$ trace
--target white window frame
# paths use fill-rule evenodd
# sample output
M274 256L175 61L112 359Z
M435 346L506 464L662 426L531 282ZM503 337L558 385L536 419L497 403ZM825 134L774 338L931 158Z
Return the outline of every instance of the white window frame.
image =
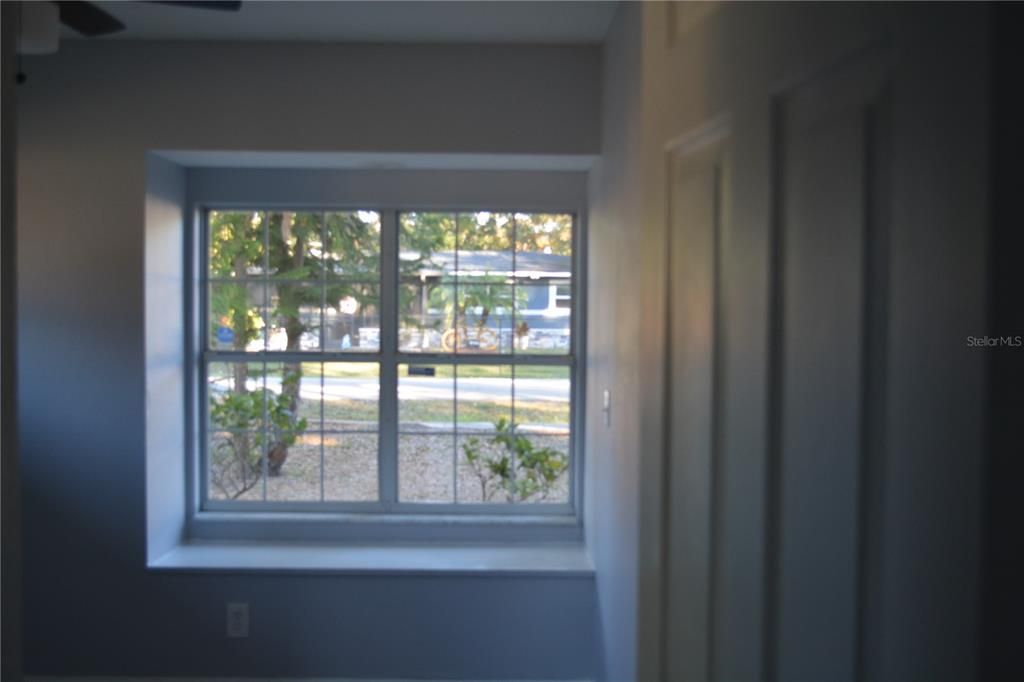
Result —
M210 182L210 169L204 169L206 176L196 189L190 179L189 215L193 218L186 249L191 287L187 293L187 353L191 359L189 396L190 452L188 457L189 537L219 539L272 539L277 540L342 538L366 540L581 540L585 375L580 361L585 355L585 195L570 200L508 201L488 190L478 196L442 196L433 201L401 202L401 188L425 173L435 175L444 171L408 172L388 202L377 196L339 200L335 191L299 192L295 200L283 200L278 182L235 183L235 176L254 172L217 169ZM204 451L205 405L205 291L206 217L210 210L377 211L381 218L381 338L378 352L302 352L304 361L378 362L380 367L379 498L378 502L248 502L207 500ZM567 355L453 354L397 351L398 221L401 212L480 212L559 213L573 214L573 297L570 350ZM400 364L443 364L556 365L570 369L569 500L563 503L411 503L398 500L397 409L397 372ZM289 358L278 351L237 353L248 361L278 362ZM306 173L311 171L274 170L270 175ZM508 179L495 177L493 187L507 187ZM232 359L222 350L208 361ZM221 193L218 189L226 183L231 190ZM275 187L269 194L259 188Z

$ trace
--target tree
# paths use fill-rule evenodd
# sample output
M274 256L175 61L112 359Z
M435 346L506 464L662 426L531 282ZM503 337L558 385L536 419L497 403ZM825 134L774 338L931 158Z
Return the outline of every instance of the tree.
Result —
M362 212L212 211L209 215L208 276L215 281L209 295L211 346L243 352L263 335L279 329L285 334L285 351L303 351L303 337L310 333L320 334L321 303L340 312L340 301L353 299L362 307L379 305L380 223L376 214ZM253 465L267 459L269 475L278 475L296 438L307 427L300 416L302 364L294 361L282 364L280 394L274 395L251 385L248 362L230 363L231 391L210 397L210 413L238 428L222 439L212 449L211 465L225 496L238 496L255 485ZM444 268L433 260L438 252L523 250L567 254L571 251L572 216L476 212L455 214L447 213L403 213L400 228L399 274L402 282L418 280L425 267ZM465 325L469 311L480 311L476 320L478 338L494 310L515 305L504 285L489 278L463 282L457 299L450 302L453 323ZM398 293L403 312L407 309L410 293L404 285Z
M444 310L447 330L442 337L442 348L450 353L457 347L464 351L473 339L482 350L495 350L499 342L498 335L486 327L491 314L498 310L511 311L526 301L526 292L519 288L513 295L513 287L507 285L504 277L483 276L460 282L456 287L440 286L434 288L430 294L431 304ZM469 335L469 321L473 314L474 338Z
M404 213L400 225L400 276L405 284L399 294L400 307L407 323L426 326L426 322L411 315L417 289L427 284L420 274L426 270L442 271L441 278L431 283L427 299L432 307L442 308L445 312L442 348L451 351L459 338L468 336L467 319L470 311L480 311L475 321L476 337L483 348L494 344L485 327L490 315L497 308L511 309L526 299L525 289L520 288L514 297L512 293L514 278L507 275L461 276L456 284L454 273L445 271L452 258L438 259L438 254L489 252L508 255L507 269L511 270L513 250L571 255L573 216L566 214L499 213L480 211L461 213ZM442 324L439 320L432 324L436 327Z
M573 216L568 214L530 214L516 213L515 218L516 246L519 252L539 252L567 256L571 255Z
M228 330L233 350L242 351L259 336L264 324L251 302L246 278L262 253L262 214L211 212L210 217L208 267L210 277L230 279L229 283L212 286L209 301L212 318L210 328L211 342L216 343L221 330ZM255 486L259 479L259 463L262 457L260 443L252 442L257 438L253 423L262 419L262 406L257 412L248 393L249 364L241 362L232 364L231 393L210 397L210 418L214 428L227 429L211 440L209 451L210 463L210 481L224 496L236 498Z
M209 301L212 315L211 336L219 341L218 333L230 338L231 350L244 351L269 324L285 333L287 351L301 351L303 336L309 332L320 333L318 320L321 301L336 309L341 299L351 296L364 305L377 305L377 288L365 286L365 281L379 279L379 221L374 214L355 212L310 213L284 212L214 212L209 213L209 277L226 280L213 288ZM211 411L235 423L243 435L234 435L218 446L221 467L211 477L219 476L228 496L239 496L254 485L250 471L253 461L261 462L266 450L269 475L278 475L297 437L307 426L299 416L302 364L296 361L282 364L280 395L266 394L267 424L262 430L263 411L253 409L255 392L249 387L247 362L233 362L231 395L211 396ZM261 316L261 291L269 304Z

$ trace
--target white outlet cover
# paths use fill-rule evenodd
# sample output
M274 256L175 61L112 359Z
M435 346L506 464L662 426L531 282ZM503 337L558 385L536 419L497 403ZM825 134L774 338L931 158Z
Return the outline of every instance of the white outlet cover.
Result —
M245 638L249 636L249 604L244 602L232 602L227 604L227 636L230 638Z

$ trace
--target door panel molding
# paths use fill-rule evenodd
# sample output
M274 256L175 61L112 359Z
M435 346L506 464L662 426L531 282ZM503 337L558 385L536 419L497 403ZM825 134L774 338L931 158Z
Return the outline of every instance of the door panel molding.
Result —
M877 594L878 511L872 503L880 498L877 464L884 399L886 229L889 157L885 142L888 65L884 50L867 50L775 97L773 104L773 192L774 214L769 413L770 438L766 498L765 670L767 679L857 679L864 671L866 613L876 602L869 593Z
M668 418L664 423L665 512L662 577L664 640L662 647L664 677L673 680L709 680L712 676L714 643L715 585L720 490L719 469L721 367L720 338L720 272L722 227L728 219L729 160L729 116L721 116L666 145L668 186L668 292L666 308L665 368L668 380Z

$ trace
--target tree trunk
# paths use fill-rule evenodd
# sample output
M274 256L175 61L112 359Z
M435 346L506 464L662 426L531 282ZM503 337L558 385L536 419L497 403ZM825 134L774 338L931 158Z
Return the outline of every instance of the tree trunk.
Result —
M287 338L286 351L301 351L300 340L305 328L297 312L302 302L302 285L278 284L278 294L281 308L296 312L284 316L283 323ZM302 370L301 363L285 363L282 368L281 389L290 421L294 424L298 419ZM288 443L280 436L272 448L276 454L269 466L269 474L277 477L288 455ZM297 269L304 264L305 246L303 237L297 233L292 266ZM281 228L282 247L286 247L287 239L290 236L295 213L283 212Z
M249 471L254 467L261 463L251 461L251 450L250 435L247 431L239 434L233 434L232 439L242 481L242 489L239 494L249 488L249 476L256 472ZM233 366L233 392L239 395L245 395L247 391L248 367L247 362L235 362ZM246 344L246 320L243 319L242 323L234 331L233 348L237 351L244 351ZM238 255L235 260L234 269L237 277L243 276L246 271L247 263L244 255Z

